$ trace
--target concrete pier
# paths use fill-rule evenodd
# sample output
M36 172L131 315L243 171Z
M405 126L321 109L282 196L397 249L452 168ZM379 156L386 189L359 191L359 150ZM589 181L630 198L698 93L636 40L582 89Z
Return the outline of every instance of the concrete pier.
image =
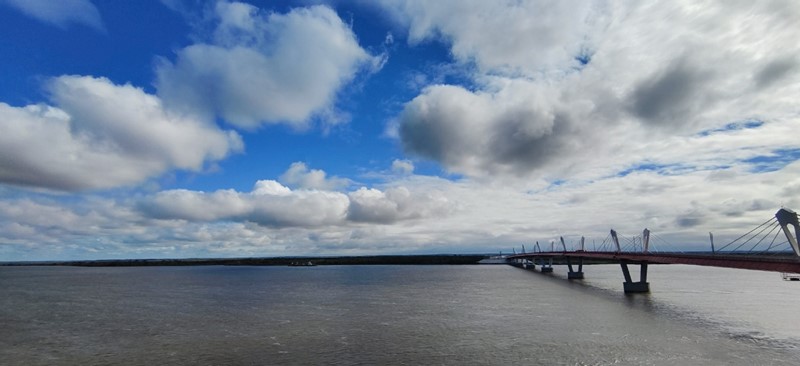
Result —
M647 282L624 282L623 285L625 293L650 293L649 283Z
M580 272L568 272L568 279L584 279L584 274L581 270Z
M553 259L549 258L547 263L546 263L544 258L543 257L540 263L541 268L540 269L541 273L552 273L553 271L553 266L552 268L553 263Z
M567 257L568 272L567 277L569 279L584 279L584 274L582 270L583 264L583 258L579 258L577 266L578 266L578 270L576 271L574 270L571 258Z
M625 279L623 285L625 293L650 293L649 284L647 281L647 271L648 263L640 263L640 281L636 282L633 281L628 268L628 262L623 259L620 263Z

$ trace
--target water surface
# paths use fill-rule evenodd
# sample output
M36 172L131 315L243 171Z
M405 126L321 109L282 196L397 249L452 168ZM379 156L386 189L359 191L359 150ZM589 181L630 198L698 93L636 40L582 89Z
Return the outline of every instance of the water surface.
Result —
M621 274L618 265L585 266L586 280L567 281L561 267L551 276L506 266L329 266L307 267L238 267L228 266L101 268L57 267L0 267L0 363L11 365L44 365L255 364L537 364L768 365L800 365L800 283L783 281L777 273L684 266L650 266L651 294L623 295Z

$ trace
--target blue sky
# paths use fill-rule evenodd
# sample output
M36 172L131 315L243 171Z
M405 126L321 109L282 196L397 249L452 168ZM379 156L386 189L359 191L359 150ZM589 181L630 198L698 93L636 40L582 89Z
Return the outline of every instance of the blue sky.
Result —
M535 1L256 1L150 0L133 2L0 0L0 227L0 260L487 252L564 237L605 237L610 227L634 235L646 227L678 248L704 247L709 230L720 240L744 233L783 206L800 208L800 145L796 137L800 90L799 9L787 0L759 4Z

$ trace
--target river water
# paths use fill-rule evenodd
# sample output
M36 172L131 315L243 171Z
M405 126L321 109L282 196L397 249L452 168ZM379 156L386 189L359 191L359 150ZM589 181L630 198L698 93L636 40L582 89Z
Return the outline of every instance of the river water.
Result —
M59 267L0 267L0 365L213 365L226 364L265 365L288 364L311 365L465 364L598 365L800 365L800 282L782 281L778 273L685 266L650 266L651 294L623 295L619 265L586 266L584 281L567 281L563 267L550 276L501 265L463 266L171 267L99 268Z

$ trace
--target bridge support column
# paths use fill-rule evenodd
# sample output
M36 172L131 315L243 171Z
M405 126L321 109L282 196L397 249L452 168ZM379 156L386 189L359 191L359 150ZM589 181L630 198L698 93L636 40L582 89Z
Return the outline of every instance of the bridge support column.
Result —
M584 274L582 270L583 264L583 258L579 258L578 261L578 270L574 272L573 265L571 260L568 256L567 258L568 272L568 279L582 279L584 278Z
M522 266L525 269L535 270L535 263L531 260L525 259Z
M646 293L650 292L649 285L647 281L647 263L640 263L640 282L633 282L628 267L628 263L626 260L622 260L620 263L625 279L625 281L623 284L625 293Z
M544 259L542 259L541 268L541 273L552 273L553 271L553 266L552 268L553 260L552 258L549 258L547 263L544 262Z

